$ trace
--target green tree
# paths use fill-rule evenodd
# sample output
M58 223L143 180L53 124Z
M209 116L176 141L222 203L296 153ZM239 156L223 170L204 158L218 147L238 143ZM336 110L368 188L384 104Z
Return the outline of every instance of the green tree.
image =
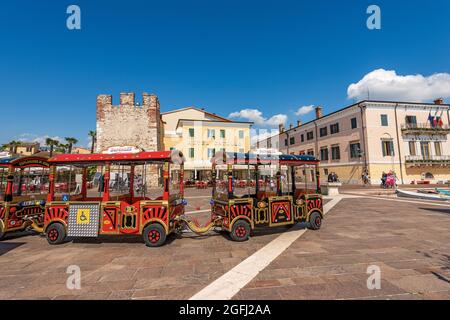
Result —
M48 156L52 157L54 149L54 148L59 146L59 141L49 138L47 138L45 142L46 144L50 149L50 155Z
M72 153L72 149L74 144L78 143L78 140L76 138L70 137L66 137L65 139L67 143L68 151L69 154Z
M88 134L91 138L91 154L94 153L96 141L97 141L97 135L96 131L91 130Z

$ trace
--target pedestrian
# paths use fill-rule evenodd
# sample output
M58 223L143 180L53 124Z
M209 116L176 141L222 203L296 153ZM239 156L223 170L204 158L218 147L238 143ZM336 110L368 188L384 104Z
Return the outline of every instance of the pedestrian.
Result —
M381 186L382 188L386 188L386 180L387 176L385 172L383 170L381 178Z
M331 171L328 175L328 182L333 182L333 175Z

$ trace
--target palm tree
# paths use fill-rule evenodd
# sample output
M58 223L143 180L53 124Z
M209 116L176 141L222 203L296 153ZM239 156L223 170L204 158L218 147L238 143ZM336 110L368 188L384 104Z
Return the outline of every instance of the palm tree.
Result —
M67 142L68 152L69 154L72 153L72 149L74 144L78 143L78 140L76 138L70 137L66 137L65 139Z
M49 156L52 157L55 146L56 147L59 145L59 141L49 138L47 138L45 142L47 146L51 147L50 148L50 152Z
M94 147L97 139L97 135L96 131L91 130L88 134L91 138L91 154L94 153Z
M69 144L65 144L59 143L55 150L56 151L59 153L68 153Z

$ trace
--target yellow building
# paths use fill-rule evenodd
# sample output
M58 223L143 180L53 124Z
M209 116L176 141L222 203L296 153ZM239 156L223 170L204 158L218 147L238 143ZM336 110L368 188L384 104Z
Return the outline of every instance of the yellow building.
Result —
M186 158L185 167L185 179L193 179L206 180L210 178L211 166L210 160L218 151L235 152L250 152L250 128L253 122L242 122L234 121L194 107L188 107L181 109L175 110L163 113L161 115L164 125L164 146L165 150L177 149L183 152Z
M81 147L75 147L72 149L72 153L75 154L90 154L91 152L91 150Z
M21 142L19 145L15 146L10 146L10 150L9 151L13 154L21 155L22 156L30 156L39 152L40 146L40 144L36 142Z

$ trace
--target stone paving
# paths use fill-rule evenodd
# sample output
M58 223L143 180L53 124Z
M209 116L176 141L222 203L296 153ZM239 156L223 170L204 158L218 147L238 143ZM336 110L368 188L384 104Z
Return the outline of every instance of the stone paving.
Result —
M350 299L355 298L450 299L450 207L361 198L341 200L329 213L320 231L308 231L294 243L236 295L233 299ZM214 232L210 235L201 237L186 232L179 238L172 236L164 247L147 249L139 237L80 240L58 246L49 246L44 238L34 234L10 236L0 243L0 299L187 299L277 237L282 232L290 232L285 228L267 230L259 230L248 242L240 243L232 242L223 234ZM210 190L189 191L190 210L208 210ZM381 290L367 290L367 265L376 264L381 268L382 276ZM66 271L69 264L81 267L81 290L70 290L66 288L67 276ZM207 219L208 213L199 213L201 220Z
M234 297L236 299L424 299L450 299L450 207L432 206L421 204L360 198L344 199L331 210L320 232L308 232L292 245ZM369 276L366 272L369 265L378 265L381 271L381 290L369 290L366 283Z

